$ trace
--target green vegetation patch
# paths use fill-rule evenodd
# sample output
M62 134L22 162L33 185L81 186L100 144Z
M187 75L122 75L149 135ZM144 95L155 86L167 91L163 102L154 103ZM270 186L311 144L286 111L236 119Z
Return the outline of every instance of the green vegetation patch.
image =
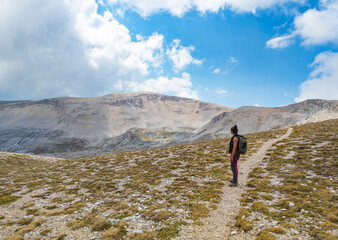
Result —
M0 205L2 205L9 204L15 201L21 197L15 196L0 196Z

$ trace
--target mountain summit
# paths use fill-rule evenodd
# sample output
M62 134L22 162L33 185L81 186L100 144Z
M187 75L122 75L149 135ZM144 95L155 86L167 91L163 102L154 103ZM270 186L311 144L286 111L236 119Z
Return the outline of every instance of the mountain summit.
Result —
M191 99L146 92L113 94L95 98L55 98L36 101L24 101L0 102L0 151L10 151L39 154L64 152L81 151L91 147L99 148L103 146L107 148L118 148L121 143L141 135L134 129L142 129L143 140L150 140L154 137L167 132L184 133L189 133L201 127L210 121L212 117L224 112L232 111L232 108Z
M56 98L33 101L22 101L0 102L0 151L28 153L47 155L70 158L149 148L225 137L230 135L229 129L237 123L241 134L251 133L311 122L324 120L338 117L338 100L309 100L299 103L286 106L273 108L246 106L237 109L187 98L177 97L147 92L132 93L112 94L94 98Z

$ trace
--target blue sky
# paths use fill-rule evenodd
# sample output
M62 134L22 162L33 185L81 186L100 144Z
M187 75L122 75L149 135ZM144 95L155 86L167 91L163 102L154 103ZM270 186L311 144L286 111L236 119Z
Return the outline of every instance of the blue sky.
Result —
M196 0L168 1L160 0L153 5L149 0L63 1L42 4L37 0L27 0L27 4L20 9L15 9L9 1L5 1L3 10L10 13L0 14L0 34L7 37L0 41L0 100L35 99L64 96L89 97L112 93L136 91L152 91L173 95L189 97L233 107L248 105L257 105L271 107L289 104L311 98L338 99L338 40L338 1L324 0L316 1L276 0L272 1L216 0L209 4ZM21 16L22 12L31 12L29 24Z

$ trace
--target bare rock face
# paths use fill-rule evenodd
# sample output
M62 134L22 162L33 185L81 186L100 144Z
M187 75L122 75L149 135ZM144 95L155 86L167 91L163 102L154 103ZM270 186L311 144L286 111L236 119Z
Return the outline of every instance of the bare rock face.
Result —
M311 122L323 121L329 119L338 118L338 100L306 100L306 101L281 107L274 108L256 107L251 106L249 107L242 107L230 112L225 112L220 114L215 117L207 124L195 132L189 139L189 141L194 141L225 137L230 136L230 130L232 126L237 125L239 129L240 134L251 133L279 128Z
M35 101L0 101L0 151L11 152L29 153L69 158L79 157L149 148L223 137L229 136L231 127L237 124L241 134L268 130L310 122L321 121L338 117L338 101L312 100L277 108L251 107L243 107L236 109L186 98L175 97L152 93L144 93L139 93L114 94L96 98L58 98Z
M144 138L139 134L128 131L134 128L158 131L164 128L170 132L190 133L207 123L213 117L220 113L232 111L232 108L185 98L169 96L153 93L128 93L126 94L113 94L95 98L57 98L34 101L22 101L0 102L0 151L4 151L41 154L50 153L54 154L58 153L80 151L99 148L112 148L117 151L120 146L126 146L128 142L137 146L140 141L144 142ZM160 145L157 140L156 145ZM151 146L155 144L147 144Z

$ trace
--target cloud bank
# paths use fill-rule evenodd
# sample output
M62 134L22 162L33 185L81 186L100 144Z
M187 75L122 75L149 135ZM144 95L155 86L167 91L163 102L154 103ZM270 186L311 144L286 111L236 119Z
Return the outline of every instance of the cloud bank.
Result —
M287 34L273 38L266 42L267 48L282 49L287 47L294 42L295 37L299 37L301 40L301 44L305 46L319 46L332 43L330 44L338 45L338 33L337 29L338 23L338 1L334 0L320 0L318 9L315 8L309 9L303 13L295 17L293 25L294 28ZM312 64L310 65L313 69L306 81L301 84L300 89L300 95L295 99L296 103L304 100L317 98L333 100L338 98L338 70L338 53L327 51L318 54Z
M136 12L143 17L148 17L154 14L163 12L167 12L174 16L181 17L185 14L190 11L195 10L203 14L210 12L217 12L225 8L227 8L237 12L250 12L255 13L259 9L266 9L278 5L282 5L289 2L294 2L303 3L303 0L207 0L209 1L203 0L155 0L157 1L149 0L107 0L108 3L114 6L118 6L124 9L130 9Z
M338 62L338 52L322 52L316 56L314 61L310 66L314 68L307 80L301 84L300 89L300 96L295 99L296 103L308 99L318 99L337 100L338 98Z
M338 1L330 0L320 0L319 9L310 9L299 15L295 17L293 25L294 25L294 29L290 33L283 36L278 36L271 39L265 44L269 48L283 48L287 47L292 44L295 37L299 37L301 40L303 45L323 45L329 43L333 43L338 45L338 33L337 29L338 23Z
M338 23L338 1L332 0L320 0L320 6L321 4L320 10L314 9L310 9L301 15L296 17L294 23L296 29L295 32L297 34L302 38L304 45L320 45L329 43L333 43L338 44L338 33L337 29Z
M97 13L98 4L93 0L52 0L48 1L30 0L22 0L16 1L5 0L1 1L0 16L0 99L35 99L62 96L96 96L109 93L128 90L132 84L147 85L149 74L160 74L165 59L169 57L165 54L168 47L164 45L164 35L155 32L149 36L138 36L136 40L132 40L129 30L117 21L109 10L105 11L103 15ZM174 46L176 52L169 50L176 69L183 70L188 64L199 64L199 60L195 60L190 53L194 46L186 47L181 46L178 39ZM190 78L184 78L185 87L190 96L198 96L193 92ZM185 56L185 61L175 59L175 55ZM181 90L177 91L173 90L173 94L184 95Z
M185 72L183 72L181 77L175 77L171 79L170 78L161 76L156 79L150 79L141 84L139 83L133 82L130 87L132 91L143 91L158 92L168 94L176 93L176 96L182 97L186 97L190 98L199 99L198 92L191 89L192 87L191 78L189 74Z

